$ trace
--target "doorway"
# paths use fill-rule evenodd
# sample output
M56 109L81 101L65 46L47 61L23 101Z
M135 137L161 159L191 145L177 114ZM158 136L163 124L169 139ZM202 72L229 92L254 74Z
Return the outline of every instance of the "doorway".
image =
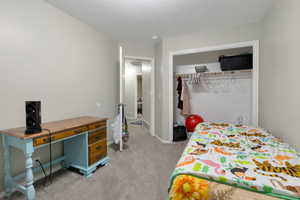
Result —
M125 114L130 124L139 125L147 129L154 136L154 58L145 58L137 57L125 56L124 61L124 102L126 106L125 109Z

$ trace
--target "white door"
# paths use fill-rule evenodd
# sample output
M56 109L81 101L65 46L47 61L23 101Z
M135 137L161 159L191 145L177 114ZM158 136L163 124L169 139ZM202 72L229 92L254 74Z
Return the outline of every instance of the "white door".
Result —
M119 106L120 118L122 121L124 113L122 112L122 108L124 101L124 71L125 73L124 66L124 59L123 48L121 45L119 48L119 81L120 79L119 86ZM120 123L119 131L120 139L119 138L120 144L120 151L124 150L123 149L122 135L123 129L122 123Z

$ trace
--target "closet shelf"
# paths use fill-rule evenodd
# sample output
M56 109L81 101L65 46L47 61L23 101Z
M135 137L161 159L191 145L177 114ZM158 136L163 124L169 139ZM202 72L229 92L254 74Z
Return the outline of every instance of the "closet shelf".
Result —
M209 72L193 73L175 73L176 77L177 79L177 77L188 78L192 76L208 76L225 75L231 75L248 74L253 72L253 70L251 69L247 70L238 70L230 71L214 72Z

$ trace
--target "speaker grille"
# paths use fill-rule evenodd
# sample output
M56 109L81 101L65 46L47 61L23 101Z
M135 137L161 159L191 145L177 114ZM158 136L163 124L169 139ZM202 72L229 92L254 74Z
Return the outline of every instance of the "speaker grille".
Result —
M25 133L27 134L31 134L41 132L41 102L39 101L26 101L26 109L25 107L26 113L26 129Z

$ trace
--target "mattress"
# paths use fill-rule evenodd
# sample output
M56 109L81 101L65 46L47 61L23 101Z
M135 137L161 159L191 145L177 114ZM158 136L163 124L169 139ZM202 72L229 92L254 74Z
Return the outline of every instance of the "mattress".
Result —
M198 125L182 155L170 179L170 199L177 200L180 196L182 199L203 200L208 191L214 189L209 182L215 182L235 188L240 188L262 194L271 196L286 199L300 199L300 154L293 148L267 132L261 129L244 126L238 126L230 124L205 122ZM189 178L178 180L183 175L188 175Z

